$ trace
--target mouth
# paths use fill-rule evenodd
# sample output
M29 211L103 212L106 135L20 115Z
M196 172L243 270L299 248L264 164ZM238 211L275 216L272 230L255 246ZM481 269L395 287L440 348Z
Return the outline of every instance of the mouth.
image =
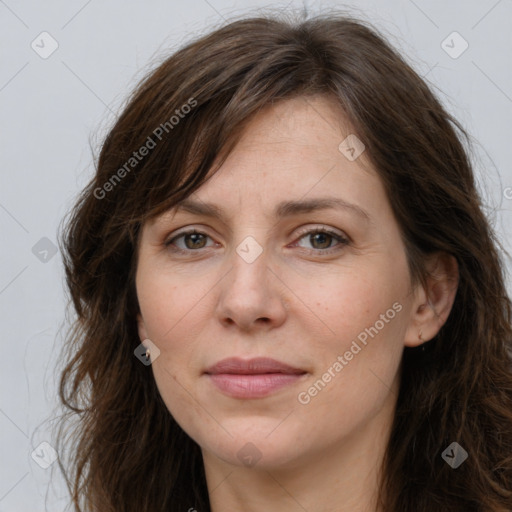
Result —
M207 369L204 373L220 392L231 397L244 399L265 397L284 387L294 384L303 379L307 372L301 369L270 358L256 358L245 360L238 358L227 358Z

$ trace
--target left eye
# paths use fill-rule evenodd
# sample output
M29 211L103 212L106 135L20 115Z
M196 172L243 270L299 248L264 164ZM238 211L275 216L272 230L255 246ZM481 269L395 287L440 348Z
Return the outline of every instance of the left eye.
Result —
M327 252L324 250L333 248L332 243L333 241L337 241L339 246L340 244L342 246L348 244L348 240L339 234L328 230L322 229L320 230L316 230L310 231L301 236L299 240L307 239L312 246L313 246L313 250L317 250Z

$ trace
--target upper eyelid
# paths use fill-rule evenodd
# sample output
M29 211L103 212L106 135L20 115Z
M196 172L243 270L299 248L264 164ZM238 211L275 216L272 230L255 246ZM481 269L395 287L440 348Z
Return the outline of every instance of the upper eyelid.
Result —
M306 234L312 231L329 231L343 238L350 240L350 238L345 231L326 225L319 223L310 223L310 225L300 226L299 228L295 228L292 232L298 229L300 234ZM167 240L173 239L180 236L193 233L203 234L208 236L212 236L204 230L206 228L186 227L182 227L184 228L179 228L166 236Z
M335 228L327 227L328 226L316 225L318 226L306 227L305 226L304 230L300 230L296 236L300 239L307 235L311 233L322 232L330 235L339 237L340 239L348 242L351 241L350 237L344 232Z

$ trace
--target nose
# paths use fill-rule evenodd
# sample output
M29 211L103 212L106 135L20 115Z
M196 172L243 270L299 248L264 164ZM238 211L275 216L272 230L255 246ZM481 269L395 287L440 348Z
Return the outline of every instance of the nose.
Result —
M216 308L215 314L219 321L227 327L237 326L241 330L245 331L262 330L269 330L281 326L286 319L285 295L286 287L276 273L269 265L271 262L265 249L253 262L248 262L234 250L230 262L231 268L219 283L220 291Z

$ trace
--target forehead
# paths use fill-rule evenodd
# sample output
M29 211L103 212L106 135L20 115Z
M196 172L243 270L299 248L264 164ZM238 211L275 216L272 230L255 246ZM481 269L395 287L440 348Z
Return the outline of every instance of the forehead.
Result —
M368 189L380 185L380 178L367 157L363 143L355 134L342 110L334 100L323 96L299 98L283 101L264 109L251 119L245 128L237 144L222 165L196 193L200 195L224 194L226 201L234 191L260 195L263 200L269 200L283 194L295 199L312 194L336 195L344 190L350 191L356 187ZM351 153L346 150L353 146Z
M355 136L340 107L330 98L318 96L283 101L262 110L246 125L241 137L220 168L200 187L191 195L169 211L165 217L172 217L179 211L226 220L247 211L267 217L278 218L330 208L349 213L368 223L372 219L371 208L387 208L385 194L378 175L368 162L364 151L356 158L348 158L344 147L340 149L347 137Z
M280 145L286 143L296 146L295 150L300 150L300 147L325 149L327 145L333 145L336 149L343 139L339 138L354 132L347 117L336 100L329 96L321 95L304 96L280 101L274 104L268 105L251 118L247 124L237 145L237 150L248 149L257 144Z

